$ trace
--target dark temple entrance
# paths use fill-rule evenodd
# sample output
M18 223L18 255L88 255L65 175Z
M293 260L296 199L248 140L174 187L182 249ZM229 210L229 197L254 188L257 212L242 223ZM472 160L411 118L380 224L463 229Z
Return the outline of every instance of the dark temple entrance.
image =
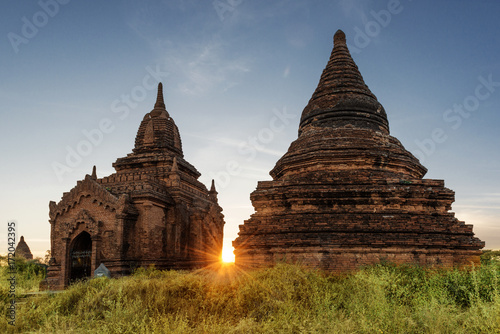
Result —
M89 277L90 277L91 273L91 265L92 243L91 239L90 234L86 232L82 232L73 240L72 246L70 250L70 283Z

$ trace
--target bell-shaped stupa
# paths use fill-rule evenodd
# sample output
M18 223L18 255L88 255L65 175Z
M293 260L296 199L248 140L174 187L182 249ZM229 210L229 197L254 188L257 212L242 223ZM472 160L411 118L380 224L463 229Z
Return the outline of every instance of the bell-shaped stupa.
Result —
M349 270L384 260L401 263L450 266L478 262L484 243L474 236L472 226L458 220L450 210L454 199L454 192L444 186L444 180L422 179L427 170L396 138L390 136L386 111L365 83L347 48L345 34L339 30L334 37L334 47L328 63L321 76L318 86L302 114L297 138L270 172L273 180L260 182L250 197L256 212L240 228L238 239L234 241L236 264L251 266L266 266L282 260L298 261L306 265L333 271Z
M28 245L27 244L24 239L24 236L21 236L20 240L15 250L15 255L29 260L33 259L33 256Z

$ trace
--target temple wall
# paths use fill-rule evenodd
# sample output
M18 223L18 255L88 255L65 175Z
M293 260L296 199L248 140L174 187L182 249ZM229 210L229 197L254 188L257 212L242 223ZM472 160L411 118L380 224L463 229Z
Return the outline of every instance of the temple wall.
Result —
M133 203L139 212L136 224L130 233L128 237L131 248L127 255L130 258L139 260L160 258L166 255L164 244L166 237L165 215L166 209L165 205L163 205L149 201L141 201Z
M320 269L335 273L346 272L353 271L362 267L379 263L385 261L397 264L417 264L426 267L436 267L445 268L458 267L470 265L480 266L480 250L458 250L411 248L406 249L398 248L376 248L365 247L361 248L298 248L259 250L255 251L243 252L236 256L236 265L245 267L256 268L271 266L279 262L294 263L308 267Z

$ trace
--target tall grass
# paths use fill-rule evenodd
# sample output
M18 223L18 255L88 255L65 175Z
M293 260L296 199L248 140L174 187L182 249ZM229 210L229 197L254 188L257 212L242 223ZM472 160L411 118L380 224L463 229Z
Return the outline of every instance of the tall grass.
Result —
M40 281L44 279L46 273L44 268L37 260L27 260L20 257L14 258L16 271L16 293L22 293L38 291ZM10 284L8 280L11 276L7 258L6 256L0 256L0 296L5 296L9 288Z
M481 267L464 270L434 270L405 265L379 264L348 275L328 275L322 272L309 270L296 265L279 264L272 268L245 272L231 266L223 266L218 270L204 270L195 272L159 271L152 269L141 269L131 276L118 279L99 278L76 284L59 294L38 296L18 306L16 327L8 326L4 318L0 320L0 332L71 333L496 333L500 332L500 266L498 262L491 261Z

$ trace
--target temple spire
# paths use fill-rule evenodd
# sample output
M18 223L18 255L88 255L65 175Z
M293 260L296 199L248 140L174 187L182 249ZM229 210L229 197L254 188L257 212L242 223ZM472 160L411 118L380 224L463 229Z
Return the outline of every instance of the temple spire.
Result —
M158 85L157 98L153 109L145 115L138 130L135 142L134 153L153 151L160 152L160 151L173 153L181 157L183 157L181 140L178 129L173 119L169 114L165 107L163 92L163 86L161 82Z
M163 87L161 81L158 85L158 89L157 98L154 108L156 109L157 108L166 109L163 96Z
M363 78L347 47L346 36L342 30L338 30L333 37L334 45L330 58L322 74L317 87L308 104L303 111L300 124L299 134L308 129L316 127L324 127L337 128L350 126L378 131L389 132L387 117L383 107L365 83Z
M209 193L209 195L212 199L217 200L217 199L218 191L217 193L215 186L215 182L213 178L212 180L211 187Z

